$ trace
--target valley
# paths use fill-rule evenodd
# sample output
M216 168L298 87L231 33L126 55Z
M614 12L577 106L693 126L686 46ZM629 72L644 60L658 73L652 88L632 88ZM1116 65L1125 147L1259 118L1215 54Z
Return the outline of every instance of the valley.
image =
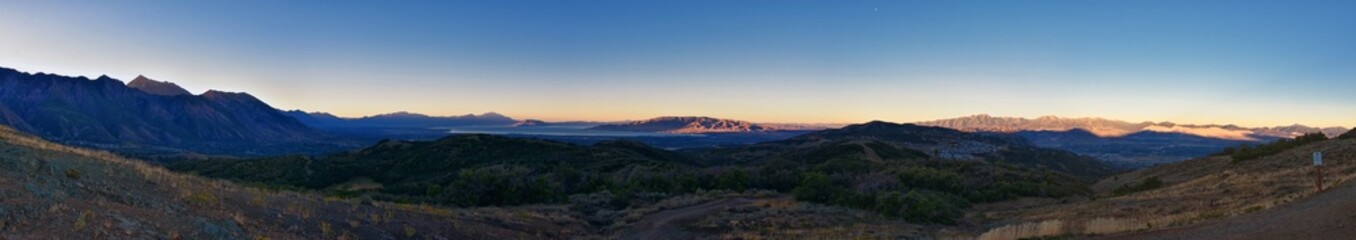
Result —
M1245 145L1255 145L1277 140L1297 137L1310 133L1321 133L1330 138L1345 133L1350 129L1339 127L1316 128L1297 124L1288 126L1248 128L1231 125L1185 125L1168 122L1149 122L1137 123L1099 118L1065 118L1053 116L1046 116L1033 119L981 115L921 122L920 125L945 127L970 132L983 132L1016 135L1043 147L1065 150L1097 158L1117 167L1128 169L1140 169L1162 164L1167 164L1203 156L1221 151L1225 149Z
M98 108L74 107L67 111L18 108L8 119L37 133L48 132L56 143L6 128L0 136L8 166L1 178L10 188L0 200L0 230L22 234L4 237L69 237L78 234L112 238L275 239L332 239L505 238L574 239L945 238L1008 239L1060 236L1127 238L1131 239L1176 236L1234 238L1235 229L1346 206L1334 199L1347 191L1354 165L1338 160L1328 166L1332 196L1311 191L1303 158L1318 150L1335 159L1351 159L1354 133L1305 127L1233 129L1252 132L1246 139L1154 128L1168 123L1131 124L1112 120L1045 118L1033 120L981 116L913 125L878 121L840 126L817 124L764 124L705 117L665 117L629 122L556 122L517 120L495 113L443 117L403 112L348 119L325 113L277 110L245 93L208 92L195 96L172 83L139 77L122 88L114 78L88 79L11 72L6 79L16 86L68 84L39 98L10 96L8 104L78 106L79 98L60 97L94 83L121 93L101 96L112 101L152 101L161 105L252 106L247 109L220 110L227 118L202 117L204 123L249 128L217 136L204 131L163 132L157 136L126 133L88 135L88 131L54 132L42 129L78 129L87 122L59 121L27 126L28 120L110 114ZM89 118L96 126L151 128L176 126L148 123L161 117L126 122L113 118ZM215 142L291 130L291 136L219 146ZM39 226L66 226L75 231L53 231ZM1216 126L1173 126L1179 129L1220 128ZM238 152L240 146L265 152ZM257 123L268 120L285 127Z
M529 233L536 238L809 238L852 236L863 238L937 237L942 238L1014 239L1039 236L1091 234L1134 239L1147 237L1229 233L1233 221L1255 222L1344 205L1322 202L1336 197L1313 193L1305 178L1304 153L1320 150L1337 159L1349 159L1354 140L1330 140L1298 146L1268 157L1237 162L1230 156L1207 157L1117 175L1094 159L1068 154L1056 161L1057 152L1043 153L1019 138L967 133L941 128L874 122L740 147L674 151L652 148L638 142L608 141L588 145L480 134L455 135L434 141L384 141L362 150L322 157L275 157L256 159L200 159L172 162L167 168L195 175L233 180L229 183L174 173L111 154L56 145L12 131L4 135L19 170L38 165L55 176L29 180L27 193L16 191L5 199L34 199L71 214L36 218L21 211L8 215L4 228L34 236L64 236L30 228L39 221L85 225L98 221L123 221L109 228L89 227L87 234L136 237L195 236L199 238L234 239L249 236L268 236L273 239L401 236L510 236ZM119 194L75 202L60 200L107 184L119 189L146 189L143 197L156 196L157 185L128 185L128 178L150 178L193 186L186 193L157 197L150 201L178 202L180 210L209 219L197 226L144 219L150 206L119 200ZM1337 195L1346 191L1350 173L1347 162L1333 162L1327 183ZM504 225L448 216L488 216L521 225ZM85 174L93 169L134 169L130 175ZM127 210L90 212L88 206L124 206ZM277 213L285 218L265 221L256 216ZM1156 185L1126 192L1121 189L1144 185L1149 180ZM459 226L452 229L424 229L441 225ZM355 187L354 179L364 179L366 187ZM21 160L30 155L57 157ZM223 213L232 218L210 220Z
M455 209L412 205L362 203L355 201L343 201L311 194L246 187L226 182L170 172L138 160L122 158L110 153L63 146L32 137L7 128L0 128L0 163L0 239L65 239L88 238L124 239L261 239L404 238L416 239L431 236L475 239L570 236L586 231L581 222L558 209L528 207L504 209Z
M1311 240L1356 239L1356 93L1356 1L709 1L145 1L31 0L0 3L0 240L1001 240L1166 239Z

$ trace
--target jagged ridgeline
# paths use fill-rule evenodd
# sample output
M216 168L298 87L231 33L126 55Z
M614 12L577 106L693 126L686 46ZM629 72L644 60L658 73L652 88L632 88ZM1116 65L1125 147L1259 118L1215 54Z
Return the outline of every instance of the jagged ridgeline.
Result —
M449 209L426 206L399 205L328 200L316 195L242 188L228 182L175 173L135 160L121 158L109 153L73 148L49 142L0 126L0 239L392 239L421 239L439 237L454 239L521 239L564 238L588 231L584 222L561 213L562 209L531 207L508 209Z
M885 214L923 222L950 222L970 203L1012 199L1020 197L1071 197L1087 194L1087 180L1112 172L1096 161L1066 152L1035 147L1015 138L966 133L948 129L876 122L823 131L786 140L735 148L694 150L675 152L626 141L604 142L592 145L578 145L553 141L485 135L455 135L434 141L385 141L362 150L322 157L288 157L242 160L189 160L172 163L169 168L207 176L277 186L320 190L337 197L354 197L403 202L435 203L457 206L506 206L541 203L579 204L575 200L604 196L609 208L618 209L703 190L770 190L794 195L802 200L881 211Z
M284 114L249 94L218 91L212 90L195 96L171 83L155 81L141 76L126 86L122 81L105 76L93 79L39 73L33 74L0 67L0 124L62 143L111 149L126 153L165 153L188 152L237 155L260 155L305 152L325 152L360 146L313 130L295 119Z

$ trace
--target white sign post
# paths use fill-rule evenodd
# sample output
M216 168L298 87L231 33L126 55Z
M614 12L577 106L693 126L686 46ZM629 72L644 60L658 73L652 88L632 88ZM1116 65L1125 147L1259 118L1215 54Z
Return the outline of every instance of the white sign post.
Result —
M1315 168L1316 176L1316 185L1317 191L1323 191L1322 161L1322 152L1313 152L1313 163Z

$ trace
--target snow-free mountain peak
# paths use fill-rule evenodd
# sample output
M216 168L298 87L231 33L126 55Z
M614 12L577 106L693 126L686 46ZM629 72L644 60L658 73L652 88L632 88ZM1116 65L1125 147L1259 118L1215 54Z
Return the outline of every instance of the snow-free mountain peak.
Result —
M135 79L127 83L128 87L140 90L151 94L158 95L169 96L192 95L189 91L173 83L165 81L159 81L148 78L142 75L138 75Z
M771 131L775 131L776 129L745 121L698 116L666 116L649 119L615 124L607 124L596 126L590 129L599 130L641 132L654 132L684 134L709 133L763 132Z

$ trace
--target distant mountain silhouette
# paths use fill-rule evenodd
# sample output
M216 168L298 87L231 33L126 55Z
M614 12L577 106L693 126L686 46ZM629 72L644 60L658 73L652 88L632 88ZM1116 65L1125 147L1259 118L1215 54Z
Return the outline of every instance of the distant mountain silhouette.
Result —
M1022 131L1011 134L1019 136L1038 146L1065 150L1093 157L1113 165L1125 168L1141 168L1155 165L1175 162L1208 155L1230 147L1234 147L1244 144L1256 144L1260 142L1254 141L1219 139L1179 133L1145 131L1117 137L1101 137L1080 128L1066 131Z
M998 132L1007 133L1023 131L1064 131L1074 129L1082 129L1099 136L1107 137L1112 136L1122 136L1141 131L1147 123L1139 124L1099 118L1063 118L1048 116L1032 119L1005 117L995 117L982 114L958 118L937 120L916 123L920 125L942 127L972 132Z
M550 125L552 124L541 120L531 119L524 119L526 120L521 120L513 124L512 126L518 127L539 126L545 126Z
M1117 166L1139 168L1158 164L1174 162L1203 156L1243 144L1255 144L1282 138L1290 138L1308 133L1321 132L1331 137L1339 135L1349 129L1336 127L1326 128L1317 128L1299 125L1277 127L1247 128L1231 125L1184 125L1167 122L1152 122L1136 123L1098 118L1066 118L1047 116L1034 119L975 115L964 117L923 122L919 125L937 126L973 132L989 132L1015 134L1039 146L1066 150L1094 157Z
M299 110L292 110L284 113L312 127L321 128L424 128L443 127L489 125L512 125L518 121L497 113L491 112L478 115L470 114L458 116L431 116L417 113L403 112L405 111L355 118L344 118L321 112L306 112Z
M1325 127L1323 128L1313 127L1297 124L1287 126L1269 127L1255 128L1251 129L1255 135L1274 137L1293 138L1308 133L1320 132L1329 137L1329 138L1336 137L1347 132L1352 129L1341 127Z
M289 152L299 147L281 143L309 144L322 142L319 135L297 120L287 116L249 94L209 91L201 95L190 95L173 83L157 82L140 76L136 81L136 87L124 85L121 81L105 76L92 79L39 73L33 74L0 67L0 124L56 141L115 149L155 149L159 151L189 151L215 153L252 154L276 150Z
M341 124L346 120L331 114L323 112L307 112L300 110L289 110L282 113L299 121L308 126L315 127L334 125Z
M775 129L744 121L706 117L700 117L690 116L688 117L659 117L646 120L628 122L624 123L608 124L601 125L590 128L596 130L642 132L674 133L681 134L706 133L763 132L777 130Z
M1082 129L1101 137L1118 137L1146 131L1179 133L1211 138L1253 141L1280 138L1292 138L1306 133L1321 132L1330 137L1336 137L1349 129L1338 127L1319 128L1297 125L1277 127L1245 128L1232 125L1185 125L1168 122L1149 122L1137 123L1099 118L1065 118L1053 116L1046 116L1032 119L1009 117L997 117L981 114L965 117L919 122L920 125L945 127L965 131L1011 133L1025 131L1066 131L1074 129Z

